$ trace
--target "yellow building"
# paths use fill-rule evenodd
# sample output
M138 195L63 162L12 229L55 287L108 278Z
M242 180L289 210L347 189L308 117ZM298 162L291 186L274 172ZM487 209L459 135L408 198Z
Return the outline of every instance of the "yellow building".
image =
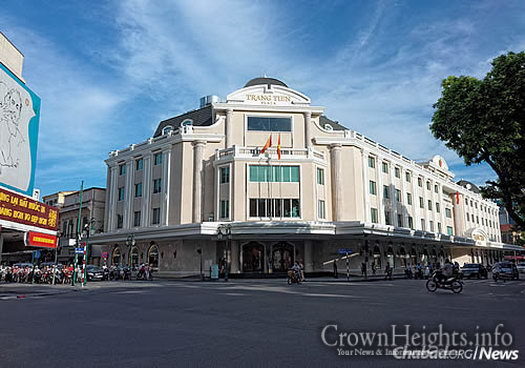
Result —
M185 274L198 272L202 255L203 269L227 259L233 273L248 272L267 273L284 271L296 260L303 262L307 272L332 271L334 261L345 263L344 249L351 249L350 266L355 270L363 262L383 268L388 261L395 269L420 262L442 262L448 256L463 262L494 263L509 246L501 243L497 205L482 198L474 184L462 181L455 183L444 159L437 155L427 162L416 162L326 117L322 106L314 106L307 96L272 78L255 78L221 102L214 95L201 99L201 108L161 122L152 137L144 142L111 152L108 159L105 225L105 232L93 239L107 250L111 262L129 264L148 262L166 273ZM262 149L272 139L268 150ZM219 228L225 236L217 237Z

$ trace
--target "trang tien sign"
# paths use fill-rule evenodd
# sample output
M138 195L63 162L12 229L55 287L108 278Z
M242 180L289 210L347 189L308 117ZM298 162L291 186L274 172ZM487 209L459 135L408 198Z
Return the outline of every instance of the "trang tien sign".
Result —
M0 188L0 220L8 221L42 228L56 231L58 228L58 209L55 208L21 195Z

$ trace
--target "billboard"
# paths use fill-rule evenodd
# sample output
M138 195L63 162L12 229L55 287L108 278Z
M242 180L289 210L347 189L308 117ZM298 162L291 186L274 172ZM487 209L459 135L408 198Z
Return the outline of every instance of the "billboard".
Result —
M22 224L55 231L58 229L58 209L24 196L0 188L0 219L12 223Z
M40 98L34 93L0 62L0 185L31 197L33 192L36 162L40 109Z

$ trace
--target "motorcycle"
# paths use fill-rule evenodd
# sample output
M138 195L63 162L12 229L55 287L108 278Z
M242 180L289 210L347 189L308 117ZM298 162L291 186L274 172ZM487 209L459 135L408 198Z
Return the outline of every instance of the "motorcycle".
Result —
M426 283L426 287L429 292L435 292L439 288L443 289L450 290L457 294L461 292L463 288L463 282L456 277L449 278L443 277L440 271L434 271L431 277Z
M299 274L293 270L288 270L288 277L287 281L288 285L290 285L294 283L301 284L301 282Z

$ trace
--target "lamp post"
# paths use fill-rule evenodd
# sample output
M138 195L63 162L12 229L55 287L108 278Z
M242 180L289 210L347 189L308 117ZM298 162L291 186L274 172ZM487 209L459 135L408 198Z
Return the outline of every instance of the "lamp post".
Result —
M228 280L230 263L231 241L232 237L231 230L231 225L229 224L223 224L218 227L217 232L217 238L220 242L225 236L226 240L226 254L225 259L226 263L225 268L225 282L229 281Z
M201 281L204 281L203 269L203 265L202 250L200 247L198 250L197 248L197 253L199 254L200 258L200 275Z
M60 250L60 241L62 236L62 232L58 230L57 235L57 245L55 251L55 255L53 269L53 273L52 284L55 285L56 283L56 272L58 261L58 254Z
M90 234L93 228L93 225L96 221L94 217L91 217L91 219L84 226L82 234L85 238L86 239L85 243L84 258L83 267L84 265L83 274L84 274L83 281L83 285L86 285L87 281L87 265L89 261L90 248L89 240Z
M135 246L136 243L135 238L133 234L129 234L126 241L126 245L128 246L128 262L131 263L131 250L133 246ZM127 265L131 267L131 264Z

